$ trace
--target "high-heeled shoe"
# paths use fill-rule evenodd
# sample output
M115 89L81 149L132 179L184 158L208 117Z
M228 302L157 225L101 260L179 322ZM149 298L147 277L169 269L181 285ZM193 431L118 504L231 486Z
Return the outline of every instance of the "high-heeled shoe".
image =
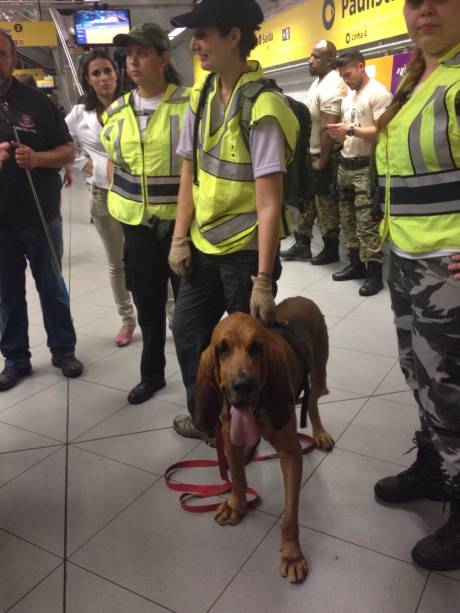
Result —
M133 335L135 328L135 324L126 324L122 326L115 339L115 342L118 347L123 347L127 346L131 343Z

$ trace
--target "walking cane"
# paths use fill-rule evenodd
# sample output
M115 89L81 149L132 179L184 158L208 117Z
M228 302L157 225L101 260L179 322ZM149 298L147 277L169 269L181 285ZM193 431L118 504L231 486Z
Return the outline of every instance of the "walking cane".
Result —
M53 268L61 286L67 301L71 301L69 295L62 273L61 266L54 247L39 199L31 174L30 170L26 168L25 170L34 201L37 209L50 251ZM15 140L19 145L21 142L16 127L10 118L8 102L0 102L0 120L2 120L12 128Z

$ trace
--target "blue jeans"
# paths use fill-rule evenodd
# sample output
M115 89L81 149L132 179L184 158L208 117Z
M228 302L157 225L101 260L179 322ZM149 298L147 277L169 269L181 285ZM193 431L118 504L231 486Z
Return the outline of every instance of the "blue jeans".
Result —
M58 359L67 354L74 353L76 338L70 312L70 305L60 281L53 268L50 250L43 229L39 226L16 229L6 226L0 226L0 349L5 359L5 367L13 367L20 370L29 368L31 355L29 348L27 303L26 302L26 281L25 272L28 260L39 295L48 342L52 356ZM48 222L49 232L57 255L60 261L63 252L62 223L58 217Z

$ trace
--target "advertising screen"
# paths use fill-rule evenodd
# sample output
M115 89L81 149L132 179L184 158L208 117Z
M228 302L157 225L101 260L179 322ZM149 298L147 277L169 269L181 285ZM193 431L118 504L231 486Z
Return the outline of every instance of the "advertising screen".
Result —
M118 34L122 33L127 34L130 29L130 17L129 10L125 9L119 9L115 10L82 10L76 11L74 15L75 23L76 43L79 45L111 45L114 37Z

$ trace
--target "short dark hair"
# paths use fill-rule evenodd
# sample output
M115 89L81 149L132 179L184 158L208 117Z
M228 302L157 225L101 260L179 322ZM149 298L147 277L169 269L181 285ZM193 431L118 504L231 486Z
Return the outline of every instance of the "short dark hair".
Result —
M91 111L96 110L99 114L105 110L96 93L88 81L89 73L89 66L92 61L98 59L107 60L111 65L117 75L117 86L114 95L114 100L118 98L121 94L121 86L119 73L117 65L115 62L106 51L100 49L96 49L83 56L81 64L81 75L82 85L84 92L83 102L86 111Z
M336 63L337 67L340 68L345 66L351 63L361 63L365 64L365 58L361 51L357 50L348 50L339 54Z
M4 36L6 38L10 45L11 54L14 56L16 53L16 45L13 39L10 34L9 34L3 30L0 29L0 35Z
M241 34L239 45L240 56L243 61L246 60L252 50L256 47L258 43L258 39L253 27L238 26L220 25L216 25L217 29L221 37L224 38L228 36L233 27L239 27Z

